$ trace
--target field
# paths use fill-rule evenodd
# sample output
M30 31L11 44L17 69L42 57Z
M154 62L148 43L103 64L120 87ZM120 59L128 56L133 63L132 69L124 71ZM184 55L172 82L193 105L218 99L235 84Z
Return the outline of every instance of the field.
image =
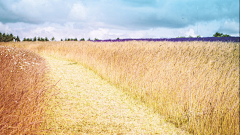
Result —
M26 50L0 46L0 83L0 134L24 134L39 133L41 129L40 128L40 124L43 120L44 108L49 96L45 96L46 92L50 87L47 82L46 77L47 70L44 59L32 52L26 51Z
M160 114L166 117L169 122L173 123L178 127L195 134L239 134L239 43L217 42L146 42L142 41L120 42L86 42L40 42L2 43L0 44L8 46L24 48L38 53L75 61L94 71L107 81L124 90L143 102Z

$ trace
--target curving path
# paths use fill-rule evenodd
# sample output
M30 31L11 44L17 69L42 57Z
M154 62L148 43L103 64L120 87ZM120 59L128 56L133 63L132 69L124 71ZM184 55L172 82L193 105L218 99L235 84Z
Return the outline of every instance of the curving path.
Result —
M50 76L54 81L58 81L57 86L59 94L56 95L49 103L47 115L48 119L47 123L46 123L49 134L135 134L160 134L164 135L185 134L185 132L175 127L171 124L166 122L163 117L155 113L138 101L135 100L130 96L126 94L121 90L110 84L97 75L92 71L75 62L67 61L62 59L58 59L53 57L43 56L48 61L51 72Z

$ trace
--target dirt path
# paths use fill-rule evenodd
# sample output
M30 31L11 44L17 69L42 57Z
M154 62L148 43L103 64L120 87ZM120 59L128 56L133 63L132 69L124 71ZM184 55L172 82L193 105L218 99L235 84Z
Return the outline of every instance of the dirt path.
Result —
M171 124L165 122L163 118L126 94L122 91L111 85L106 81L102 79L92 71L83 67L83 66L76 63L51 57L43 56L48 62L51 69L51 77L56 81L60 81L57 85L60 93L50 102L48 115L49 119L47 123L49 129L51 129L51 134L135 134L160 134L164 135L171 134L185 134L184 132L176 128Z

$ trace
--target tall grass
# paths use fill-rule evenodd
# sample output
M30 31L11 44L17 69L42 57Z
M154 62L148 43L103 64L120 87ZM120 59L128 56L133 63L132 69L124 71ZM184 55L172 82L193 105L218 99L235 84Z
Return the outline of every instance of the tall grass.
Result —
M153 108L159 113L166 116L167 120L173 123L177 126L185 129L194 134L239 134L239 43L213 42L136 42L131 42L98 43L90 42L68 42L30 43L18 43L14 46L24 47L39 52L80 62L84 65L94 70L104 78L116 85L123 88L134 95Z
M45 75L47 70L43 59L37 55L31 52L22 49L18 49L10 47L6 47L0 46L0 135L21 134L35 134L40 133L41 122L43 121L44 107L46 100L45 95L47 88Z

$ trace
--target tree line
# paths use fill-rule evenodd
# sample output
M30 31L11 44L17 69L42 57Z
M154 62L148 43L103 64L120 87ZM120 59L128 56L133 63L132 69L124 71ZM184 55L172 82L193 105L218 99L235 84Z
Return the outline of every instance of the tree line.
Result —
M15 37L15 36L12 35L14 34L9 34L1 33L0 31L0 42L7 42L14 41L14 40L18 42L19 40L20 42L20 40L19 36Z
M46 36L45 38L39 37L36 37L32 38L24 38L23 41L49 41L49 40ZM53 40L54 40L54 39L53 38Z
M20 42L20 40L19 36L15 37L15 36L12 35L14 34L9 34L1 33L0 31L0 42L9 42L11 41ZM46 36L45 38L39 37L36 37L32 38L24 38L23 41L49 41L49 40ZM214 35L213 33L213 37L231 37L230 35L217 32ZM65 38L65 40L61 39L61 41L77 41L79 40L76 38ZM86 39L82 38L78 41L85 41L85 40ZM55 38L53 37L52 36L51 41L55 41ZM187 38L185 37L176 37L179 38ZM90 41L91 40L90 37L87 41ZM99 39L95 38L94 41L95 39L95 41ZM199 36L201 35L197 36L199 38L202 36ZM190 35L189 38L192 38ZM119 39L118 37L117 39Z
M230 35L217 32L213 34L213 37L232 37ZM179 36L181 37L175 37L178 38L194 38L191 36L187 37L183 36ZM200 34L199 36L198 34L197 38L201 38Z

